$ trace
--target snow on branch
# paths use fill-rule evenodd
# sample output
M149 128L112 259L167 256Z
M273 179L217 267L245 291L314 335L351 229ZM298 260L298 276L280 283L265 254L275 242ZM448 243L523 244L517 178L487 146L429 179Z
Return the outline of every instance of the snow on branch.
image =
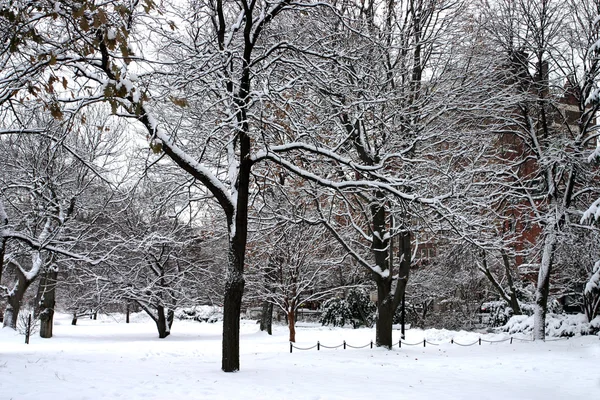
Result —
M23 134L40 134L45 133L45 131L41 129L30 129L21 128L17 129L0 129L0 136L6 135Z
M39 251L46 250L53 253L62 255L74 260L85 262L91 265L97 265L105 260L106 256L100 259L95 260L81 254L75 253L66 249L52 245L44 244L25 235L15 232L6 232L2 235L7 239L13 239L18 240L25 243L30 247Z
M232 216L235 212L235 204L233 199L229 193L227 187L207 168L195 160L176 145L164 131L155 127L154 130L155 135L154 137L162 142L162 149L171 159L183 169L195 178L202 182L215 197L227 215Z
M353 180L338 182L323 178L298 166L293 164L276 154L270 152L263 155L261 158L270 160L282 166L294 174L307 180L318 184L322 186L338 190L350 188L369 188L382 190L394 195L399 198L406 201L430 205L437 205L443 200L451 196L450 193L444 195L431 198L425 198L403 192L395 188L393 184L389 183L372 180Z
M585 296L586 295L591 295L596 291L600 291L600 261L599 261L595 263L592 273L592 275L589 280L586 284L584 291Z
M0 198L0 226L8 225L8 216L4 208L2 200Z
M382 169L387 161L393 158L403 158L401 154L395 153L386 155L381 162L375 165L365 165L359 164L350 159L341 156L336 152L326 148L299 142L295 142L282 145L269 147L267 151L263 151L256 154L253 158L254 161L257 161L268 156L269 152L278 153L283 153L295 150L301 150L308 151L312 153L324 156L359 171L368 172L376 171Z
M594 202L584 213L581 219L580 223L583 224L587 222L590 222L594 220L599 220L600 218L600 198Z

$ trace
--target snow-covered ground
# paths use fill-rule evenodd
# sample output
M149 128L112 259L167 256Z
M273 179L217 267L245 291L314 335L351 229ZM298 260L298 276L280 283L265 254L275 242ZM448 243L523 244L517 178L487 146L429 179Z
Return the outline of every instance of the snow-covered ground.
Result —
M130 324L106 316L97 321L83 319L71 327L68 316L58 316L53 340L33 337L29 345L23 344L23 338L6 329L0 330L0 399L110 399L375 399L592 399L600 396L600 341L598 336L581 337L545 343L516 341L463 347L450 343L450 339L466 344L478 340L479 334L433 330L408 330L406 339L408 343L422 342L423 338L440 346L403 346L390 351L381 349L327 349L289 352L286 326L276 326L272 337L260 332L255 321L241 321L241 372L228 374L220 371L221 325L175 320L172 336L159 340L153 323L139 316ZM372 329L341 329L300 323L297 332L297 347L312 347L318 340L325 345L339 345L343 340L354 346L368 344L375 337ZM500 340L508 335L482 335L483 340ZM394 332L394 340L398 340L399 332Z

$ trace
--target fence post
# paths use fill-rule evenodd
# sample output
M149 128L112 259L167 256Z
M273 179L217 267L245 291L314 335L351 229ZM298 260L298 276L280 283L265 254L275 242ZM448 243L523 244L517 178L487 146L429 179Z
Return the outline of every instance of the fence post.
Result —
M28 315L28 316L26 328L25 343L28 344L29 344L30 335L31 329L31 314Z
M481 344L481 336L478 341L479 343L480 346Z
M399 341L399 348L401 348L401 344L402 340L401 338Z
M290 353L292 353L293 349L293 345L291 341L290 343Z
M451 344L455 343L454 342L452 337L451 340Z
M513 344L513 337L511 337L510 340L510 344Z
M426 339L424 339L423 342L423 347L426 347Z
M373 342L371 339L370 346L371 350L373 347Z
M343 344L343 348L345 351L346 347L346 342L344 339Z
M320 343L318 340L317 345L317 350L320 350Z

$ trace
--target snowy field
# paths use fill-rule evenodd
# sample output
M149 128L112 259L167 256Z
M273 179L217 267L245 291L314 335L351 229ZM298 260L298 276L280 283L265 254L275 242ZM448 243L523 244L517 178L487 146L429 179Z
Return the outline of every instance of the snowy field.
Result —
M480 336L474 333L431 330L408 330L406 341L412 344L426 339L440 346L405 346L389 351L381 349L327 349L289 352L286 326L276 326L272 337L260 332L255 321L242 321L241 372L226 374L220 371L221 325L176 320L171 337L160 340L152 322L138 315L130 325L106 315L97 321L82 319L73 327L68 316L58 316L53 339L32 338L30 346L23 343L23 338L6 329L0 330L0 399L179 399L503 399L591 399L600 397L600 339L596 336L542 343L517 341L461 347L450 343L451 338L464 344L476 341ZM374 339L374 330L332 328L300 323L297 332L297 347L312 347L318 340L324 345L336 345L345 340L352 345L364 345ZM481 336L485 340L499 340L509 336L495 334ZM394 340L398 340L399 332L394 332Z

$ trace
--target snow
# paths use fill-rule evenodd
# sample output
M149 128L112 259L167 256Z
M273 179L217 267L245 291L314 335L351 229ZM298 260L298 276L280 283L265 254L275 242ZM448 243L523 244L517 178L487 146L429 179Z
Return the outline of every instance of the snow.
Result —
M400 349L329 349L289 352L286 326L274 326L274 336L260 332L255 321L241 320L241 372L227 374L220 371L221 341L221 325L177 320L168 339L158 339L154 323L141 315L132 316L133 323L125 324L122 317L102 317L97 321L80 319L77 326L70 326L70 316L59 314L53 339L31 338L31 345L25 345L22 337L7 329L0 330L0 398L25 400L43 397L66 399L188 399L332 399L377 398L428 399L590 399L600 388L600 372L597 361L600 356L600 342L596 336L580 337L553 342L506 342L465 347L449 344L449 338L461 343L478 341L477 333L411 329L407 331L406 343L422 342L423 338L440 345L405 345ZM354 346L368 344L375 336L374 329L325 328L315 324L299 323L297 329L298 347L312 347L318 342L331 346L346 342ZM508 338L507 334L488 334L480 337L492 340ZM398 340L400 331L394 331L394 340Z
M118 89L122 88L120 87L125 87L126 90L128 94L131 93L134 88L133 82L131 80L126 78L122 78L117 82L116 87ZM156 127L156 124L154 120L154 124Z
M0 225L6 225L8 222L8 218L7 213L6 213L4 208L3 203L0 198Z
M32 254L32 266L30 270L26 271L22 269L21 270L27 281L31 281L35 279L38 275L44 263L40 252L36 251L36 252Z
M107 39L110 40L115 40L117 36L117 32L116 29L112 27L107 30Z
M378 266L376 265L371 266L371 268L372 271L377 274L383 278L388 278L390 273L389 269L383 270Z
M168 134L158 127L158 123L148 111L147 113L148 121L157 138L165 145L169 147L174 154L198 173L198 175L202 175L211 186L214 190L218 190L227 200L231 207L235 208L235 204L228 192L228 190L222 182L207 168L195 160L181 149L173 142Z
M581 219L581 223L583 224L589 221L598 220L600 220L600 199L598 199L590 206L588 210L585 211Z
M589 323L585 314L561 314L557 315L553 314L548 314L545 321L546 340L559 337L565 337L586 334L593 334L600 331L600 316L593 319ZM512 317L502 329L513 335L519 333L531 334L534 330L534 326L535 316L518 315Z
M599 290L600 290L600 261L596 262L593 268L592 274L589 280L586 284L584 292L584 294L589 295L591 295L594 291Z
M222 307L205 305L200 306L196 306L185 308L180 308L175 311L175 317L180 320L193 320L197 321L214 323L223 320L223 312Z

